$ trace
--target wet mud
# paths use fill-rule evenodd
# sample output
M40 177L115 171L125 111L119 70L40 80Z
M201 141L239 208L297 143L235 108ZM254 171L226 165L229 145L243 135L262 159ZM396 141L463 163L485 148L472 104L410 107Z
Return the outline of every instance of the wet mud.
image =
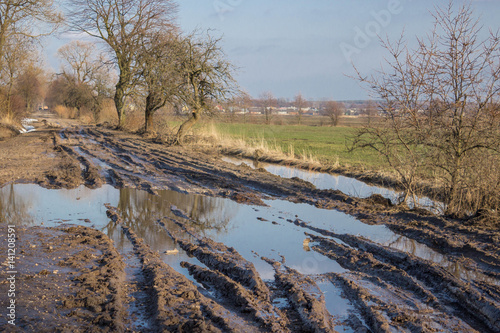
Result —
M34 227L26 229L17 229L17 235L25 240L19 247L18 274L16 281L17 318L16 327L6 323L5 316L0 321L0 330L6 332L14 331L37 332L71 331L78 332L94 331L99 332L123 332L128 321L126 313L126 295L123 288L124 266L121 256L116 250L108 237L95 229L80 226L65 228L50 228ZM1 284L2 297L6 296L6 283Z
M288 228L301 238L299 248L318 255L321 263L338 265L341 269L308 272L288 263L284 254L280 261L259 254L260 248L253 248L253 257L239 248L214 239L198 219L167 202L167 212L157 215L144 214L151 224L151 232L164 234L175 246L166 253L159 253L139 234L138 227L122 221L128 212L108 204L105 209L109 220L108 230L121 234L132 250L126 254L102 232L92 228L88 216L78 216L89 226L70 226L57 228L27 227L22 229L20 290L23 290L18 329L35 332L62 330L107 332L136 331L146 332L169 331L202 332L392 332L397 331L420 332L500 332L500 235L498 229L487 226L468 225L462 221L436 216L429 212L396 206L379 195L357 199L338 190L318 188L299 178L282 178L265 171L224 162L217 148L168 147L138 136L101 127L67 124L60 128L41 126L39 131L9 139L0 143L2 157L13 155L19 144L31 145L30 152L43 157L24 164L15 158L2 160L1 185L23 182L34 183L47 188L75 188L82 186L92 189L107 185L117 188L134 188L157 196L162 189L213 198L224 198L257 211L273 205L273 200L306 205L317 209L316 221L334 210L368 226L385 226L391 231L446 259L446 265L416 253L352 233L335 232L335 221L326 220L321 224L295 218L262 214L257 220L266 228ZM331 301L337 297L346 306L341 315L336 314ZM178 265L169 265L165 258L170 255L183 257ZM5 325L5 318L0 318L0 327L5 330L14 328ZM6 283L0 283L3 298Z

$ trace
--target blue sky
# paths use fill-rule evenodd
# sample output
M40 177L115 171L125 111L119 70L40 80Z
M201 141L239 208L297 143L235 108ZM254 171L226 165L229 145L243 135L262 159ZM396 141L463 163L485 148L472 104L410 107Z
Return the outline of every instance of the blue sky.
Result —
M404 31L408 41L414 41L416 36L423 36L431 30L433 21L430 11L436 6L446 6L449 1L410 0L183 0L179 0L178 24L188 33L194 29L213 29L213 34L223 37L223 45L228 59L239 68L236 77L241 87L256 98L264 91L271 91L277 97L291 98L299 92L309 99L327 99L344 100L369 98L368 93L354 80L348 76L354 74L352 63L363 73L368 73L382 64L386 55L375 34L395 39ZM471 4L485 28L499 29L500 0L474 0ZM49 62L53 67L57 67L54 55L58 48L67 40L49 41L46 51ZM455 0L459 5L466 0Z
M432 17L429 12L437 5L446 6L449 1L407 0L217 0L181 0L179 4L179 23L184 30L214 28L214 33L224 36L224 48L229 59L240 68L237 77L241 87L255 97L264 91L270 90L277 96L292 98L298 92L311 99L329 98L341 100L366 98L369 94L348 76L353 74L352 62L365 73L380 66L385 56L375 33L395 39L405 30L408 41L412 41L416 35L423 36L432 29ZM473 1L472 5L485 27L498 28L498 16L500 12L500 0Z

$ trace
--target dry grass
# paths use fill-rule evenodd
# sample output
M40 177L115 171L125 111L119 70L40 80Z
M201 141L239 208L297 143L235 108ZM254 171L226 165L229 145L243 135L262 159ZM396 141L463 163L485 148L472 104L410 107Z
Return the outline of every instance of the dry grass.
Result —
M104 100L101 110L100 110L98 123L106 123L110 124L115 125L118 123L118 117L114 102L112 99Z
M124 122L123 123L123 127L126 131L133 132L137 132L144 128L144 114L143 112L135 111L130 111L125 114Z
M4 116L0 117L0 124L1 124L8 127L15 127L20 125L20 123L18 119L11 115L2 115Z
M227 134L223 134L218 131L214 122L208 122L189 134L186 143L193 146L203 146L206 148L215 148L221 151L225 154L251 158L269 162L296 166L307 169L319 169L323 167L317 158L310 151L304 150L296 152L293 145L289 145L285 151L276 141L268 140L262 137L248 140L241 138L236 138Z
M10 116L5 115L1 117L0 118L0 141L10 138L19 134L19 130L21 126L18 120Z
M76 118L77 114L77 110L75 108L71 108L60 105L57 105L53 110L59 117L67 119L72 119Z
M337 155L333 161L326 164L320 162L317 156L306 150L297 151L291 143L285 151L282 146L273 141L262 138L247 140L220 133L213 122L209 122L198 128L190 136L187 144L198 147L205 147L218 150L224 154L239 157L259 160L260 161L291 166L303 169L334 174L339 174L358 179L370 184L402 190L401 181L400 177L394 171L387 169L377 169L367 168L361 165L357 165L353 166L347 163L341 163L340 159ZM433 198L439 198L442 192L442 187L434 181L427 181L421 180L418 182L419 196L424 195Z

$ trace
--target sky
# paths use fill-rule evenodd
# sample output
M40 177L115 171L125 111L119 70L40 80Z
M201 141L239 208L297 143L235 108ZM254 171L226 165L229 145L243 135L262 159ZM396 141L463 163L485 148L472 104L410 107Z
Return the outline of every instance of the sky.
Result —
M235 76L241 88L256 98L265 91L270 91L277 97L293 99L299 92L309 100L333 99L338 100L370 99L369 92L351 77L355 74L353 64L362 74L369 74L382 65L387 54L381 46L378 36L388 37L391 41L397 39L403 31L410 45L417 36L424 36L431 31L433 23L432 12L436 6L447 6L448 0L435 1L425 0L179 0L178 24L186 33L196 29L212 29L212 34L223 37L223 45L227 58L238 68ZM486 29L499 29L500 0L475 0L470 2L475 13ZM53 53L47 56L52 57L60 40L51 42ZM459 5L466 0L455 0ZM49 63L54 64L53 58Z
M399 37L403 29L410 43L417 36L424 36L432 29L433 19L430 13L436 5L446 6L449 1L406 0L181 0L179 4L179 23L184 30L211 28L224 37L224 48L228 57L239 69L237 77L242 88L255 97L265 91L271 91L277 97L293 98L299 91L308 99L329 99L344 100L369 98L369 93L352 78L354 74L353 64L364 73L369 73L375 68L380 68L386 54L381 46L377 35L386 36L393 40ZM486 28L499 29L500 0L473 1L472 6Z

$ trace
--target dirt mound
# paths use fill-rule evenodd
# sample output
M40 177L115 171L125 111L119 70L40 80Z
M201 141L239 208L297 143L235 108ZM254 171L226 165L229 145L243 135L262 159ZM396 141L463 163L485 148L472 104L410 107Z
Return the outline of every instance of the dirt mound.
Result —
M18 130L14 127L9 125L1 124L0 122L0 141L8 139L16 136L20 134Z

